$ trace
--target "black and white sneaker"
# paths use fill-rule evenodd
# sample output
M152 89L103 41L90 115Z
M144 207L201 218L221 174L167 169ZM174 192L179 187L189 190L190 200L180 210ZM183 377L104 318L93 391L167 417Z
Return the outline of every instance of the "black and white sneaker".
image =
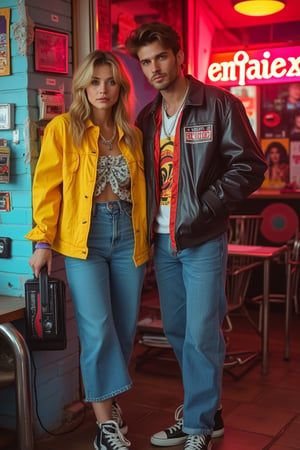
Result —
M211 436L207 435L199 434L201 435L189 435L187 438L186 443L184 447L184 450L211 450L212 448Z
M183 411L183 405L181 405L176 409L175 416L176 423L170 427L151 436L150 442L154 445L163 447L174 446L183 443L188 439L188 435L182 431L183 421L182 413ZM224 423L222 417L222 408L219 408L215 415L215 422L213 431L211 437L215 438L223 436L224 432Z
M113 399L112 406L112 420L116 422L117 423L120 430L123 435L126 435L128 431L128 427L126 422L123 416L123 413L121 408L118 403L114 400Z
M99 429L98 430L97 435L94 441L94 448L97 450L126 450L130 447L130 443L124 436L121 432L116 422L112 421L108 421L101 424L97 423Z
M170 446L174 446L185 442L187 438L187 434L182 431L183 421L182 413L183 411L183 405L180 405L175 412L175 417L176 423L170 427L151 436L150 441L153 445L165 447Z
M219 407L215 414L214 421L214 426L211 437L214 438L218 438L223 436L224 434L224 422L222 416L222 409L223 408Z

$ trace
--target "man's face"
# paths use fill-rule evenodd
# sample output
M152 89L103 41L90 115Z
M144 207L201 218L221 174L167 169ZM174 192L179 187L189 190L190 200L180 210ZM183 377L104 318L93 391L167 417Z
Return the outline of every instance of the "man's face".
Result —
M292 83L289 88L289 97L295 101L295 102L299 100L300 98L300 83Z
M142 47L138 50L137 54L144 74L152 86L159 91L168 89L173 85L181 74L181 65L183 62L183 53L180 49L175 57L173 50L163 48L159 41L156 41L152 43Z

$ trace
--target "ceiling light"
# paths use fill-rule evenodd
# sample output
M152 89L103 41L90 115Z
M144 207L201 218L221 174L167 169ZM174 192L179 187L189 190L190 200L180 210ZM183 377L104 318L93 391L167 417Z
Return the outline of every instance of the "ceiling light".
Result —
M273 14L282 10L285 6L287 0L232 0L233 7L239 13L251 16L264 16Z

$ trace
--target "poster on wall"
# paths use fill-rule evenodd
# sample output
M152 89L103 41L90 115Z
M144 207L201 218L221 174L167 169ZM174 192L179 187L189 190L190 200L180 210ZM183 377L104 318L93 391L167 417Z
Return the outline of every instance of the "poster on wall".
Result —
M10 75L10 37L9 33L10 19L10 8L4 8L0 10L0 76Z
M290 146L290 180L291 184L294 189L299 189L300 187L300 136L298 141L291 141Z
M300 112L300 82L291 82L293 83L271 84L262 86L261 119L261 138L282 138L289 137L295 125L296 112Z
M261 188L274 189L281 189L285 187L289 184L290 176L289 172L290 170L289 147L289 138L275 138L271 139L261 139L261 147L265 155L266 160L268 164L268 168L265 174L265 180Z
M230 91L241 100L246 110L247 115L254 131L257 137L258 135L258 111L257 86L233 86L235 87L230 87Z

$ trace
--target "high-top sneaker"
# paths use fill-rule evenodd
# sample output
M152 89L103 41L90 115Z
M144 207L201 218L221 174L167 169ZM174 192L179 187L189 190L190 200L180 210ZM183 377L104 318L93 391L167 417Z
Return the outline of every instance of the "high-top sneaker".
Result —
M170 427L151 436L150 440L153 445L165 447L178 445L185 442L188 436L187 434L182 431L183 421L183 415L182 417L183 409L183 405L180 405L176 410L175 415L175 419L176 423ZM219 408L216 413L215 416L214 428L211 437L215 438L223 436L224 432L224 423L222 417L222 408Z
M184 450L211 450L212 448L211 436L207 435L200 434L198 435L188 435L184 448Z
M128 427L126 422L123 416L123 413L121 408L118 403L114 400L112 403L112 420L116 422L118 425L120 430L123 435L126 435L128 431Z
M98 422L98 429L97 435L94 441L94 448L97 450L126 450L130 447L130 443L124 436L121 432L119 428L117 423L111 420L100 424Z

